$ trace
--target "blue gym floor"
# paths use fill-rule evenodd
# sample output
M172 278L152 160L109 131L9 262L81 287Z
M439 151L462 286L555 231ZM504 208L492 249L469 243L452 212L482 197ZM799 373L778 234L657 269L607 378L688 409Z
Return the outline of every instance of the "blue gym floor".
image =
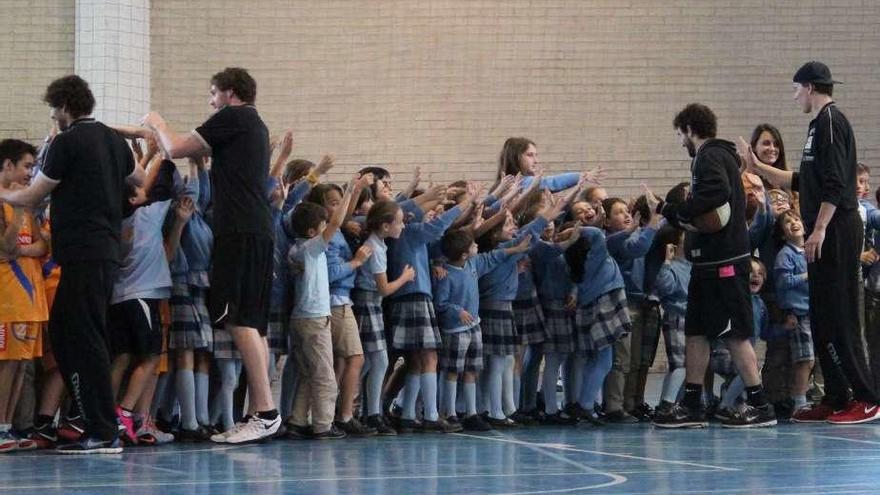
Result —
M284 493L355 494L542 494L613 493L617 494L696 493L824 494L879 493L880 481L880 426L785 425L772 429L730 432L714 425L706 430L660 431L646 425L620 425L601 427L540 427L482 435L460 434L418 434L393 438L357 439L334 441L274 441L266 444L234 447L192 444L150 448L129 448L122 455L71 457L35 452L0 456L0 493L78 494L280 494Z

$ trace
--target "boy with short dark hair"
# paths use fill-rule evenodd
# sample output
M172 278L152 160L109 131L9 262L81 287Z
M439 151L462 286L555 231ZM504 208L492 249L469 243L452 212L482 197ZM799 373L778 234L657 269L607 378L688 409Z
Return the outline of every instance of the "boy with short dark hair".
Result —
M288 436L321 439L336 439L345 437L346 433L337 428L333 422L338 391L335 373L330 325L331 315L328 272L326 252L330 242L344 220L357 178L349 183L340 204L328 222L327 210L322 206L308 202L300 203L288 218L289 231L295 233L296 239L288 254L288 263L295 266L293 307L290 317L290 325L293 342L292 349L299 373L292 415L289 421ZM309 428L309 415L311 411L311 428Z

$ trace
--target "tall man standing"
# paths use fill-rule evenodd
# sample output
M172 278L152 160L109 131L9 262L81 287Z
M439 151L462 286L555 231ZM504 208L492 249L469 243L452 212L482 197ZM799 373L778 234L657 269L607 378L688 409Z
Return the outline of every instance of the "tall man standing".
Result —
M812 114L799 172L785 172L760 162L741 138L738 151L750 170L773 182L800 192L800 208L807 234L804 248L808 263L810 317L814 346L825 378L826 394L821 404L795 412L792 419L797 422L827 422L835 424L857 424L880 419L880 407L865 360L865 350L859 332L860 255L863 244L864 227L858 212L856 147L853 131L847 119L832 99L834 81L828 67L820 62L812 61L803 65L793 76L794 98L804 113ZM853 394L853 400L849 400L849 388Z
M722 426L742 428L771 426L776 424L775 414L764 395L754 350L750 341L754 326L749 288L750 268L749 242L745 217L745 196L739 172L740 163L733 143L716 138L717 120L713 112L704 105L694 103L686 106L675 118L673 123L682 145L693 159L691 166L691 193L681 204L660 203L657 210L674 226L686 229L685 252L692 265L685 325L686 343L686 379L684 399L670 409L655 415L653 425L664 428L704 427L708 425L702 400L702 387L710 355L710 339L723 339L746 386L747 404ZM701 231L696 226L707 216L717 215L715 228Z
M156 111L144 116L143 124L153 130L165 151L173 158L210 154L212 158L213 212L214 241L209 302L209 311L214 322L224 324L232 336L241 355L247 372L249 403L247 419L223 434L212 437L214 441L234 444L257 441L272 435L280 428L281 419L272 400L268 374L268 350L265 338L267 330L272 273L273 243L271 216L266 190L269 168L270 152L268 131L255 108L256 82L244 68L227 68L211 77L210 104L216 111L200 126L188 134L176 134Z
M44 100L51 108L51 115L61 131L50 143L42 169L26 189L0 191L0 200L14 205L35 208L51 193L51 224L53 257L63 268L49 320L49 335L57 362L78 413L85 424L84 435L80 442L58 447L59 453L117 453L122 451L118 437L118 428L110 379L110 358L107 341L107 311L120 261L120 235L125 182L140 185L144 178L144 171L135 165L132 152L122 137L110 128L90 117L96 101L86 82L75 74L53 81L46 90Z

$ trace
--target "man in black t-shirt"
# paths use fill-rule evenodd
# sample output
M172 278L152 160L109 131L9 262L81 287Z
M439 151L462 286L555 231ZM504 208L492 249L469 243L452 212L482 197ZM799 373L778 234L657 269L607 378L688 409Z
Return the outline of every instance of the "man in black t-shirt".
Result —
M55 356L77 411L85 426L83 438L79 442L58 447L60 453L117 453L122 451L118 437L118 426L110 380L110 359L107 341L107 311L120 259L120 235L125 183L140 185L144 178L144 171L135 165L132 153L125 141L117 132L89 117L96 103L87 83L77 76L71 75L51 82L43 99L52 109L52 116L61 131L50 144L41 170L27 189L12 191L0 190L0 201L35 208L51 193L52 255L62 268L61 275L49 321L49 334Z
M821 62L812 61L803 65L793 76L795 99L803 112L815 116L810 123L799 172L782 171L758 161L746 143L740 138L740 153L750 170L770 181L800 192L800 208L807 234L804 249L808 264L810 319L814 347L824 375L826 394L821 403L795 412L792 418L795 422L828 422L834 424L858 424L880 419L879 399L865 360L866 353L860 334L859 310L860 272L860 255L863 247L864 225L858 212L856 143L851 125L832 99L834 83L829 68ZM850 388L854 397L849 400Z
M209 310L215 323L223 323L233 336L247 371L249 399L249 419L227 432L212 437L213 441L234 444L254 441L271 436L280 427L280 418L274 406L269 386L268 369L268 348L265 340L268 319L272 273L273 240L271 216L266 189L269 168L270 152L268 132L255 107L256 83L246 70L239 68L228 68L211 77L210 105L217 110L200 126L188 134L176 134L158 113L152 112L145 116L143 124L154 130L165 151L173 158L206 155L212 156L213 212L214 243L209 301Z

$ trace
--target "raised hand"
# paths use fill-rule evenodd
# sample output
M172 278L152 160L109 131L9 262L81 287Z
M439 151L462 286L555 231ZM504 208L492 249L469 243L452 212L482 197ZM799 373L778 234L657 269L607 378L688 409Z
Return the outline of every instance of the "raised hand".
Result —
M188 196L181 196L178 200L175 206L175 214L177 219L183 223L186 223L192 216L195 210L195 204L192 198Z
M355 253L353 259L358 265L362 265L374 253L371 247L367 245L362 245Z
M335 163L335 156L332 154L324 154L318 164L315 168L314 172L316 176L320 176L325 174L331 169L332 169Z

